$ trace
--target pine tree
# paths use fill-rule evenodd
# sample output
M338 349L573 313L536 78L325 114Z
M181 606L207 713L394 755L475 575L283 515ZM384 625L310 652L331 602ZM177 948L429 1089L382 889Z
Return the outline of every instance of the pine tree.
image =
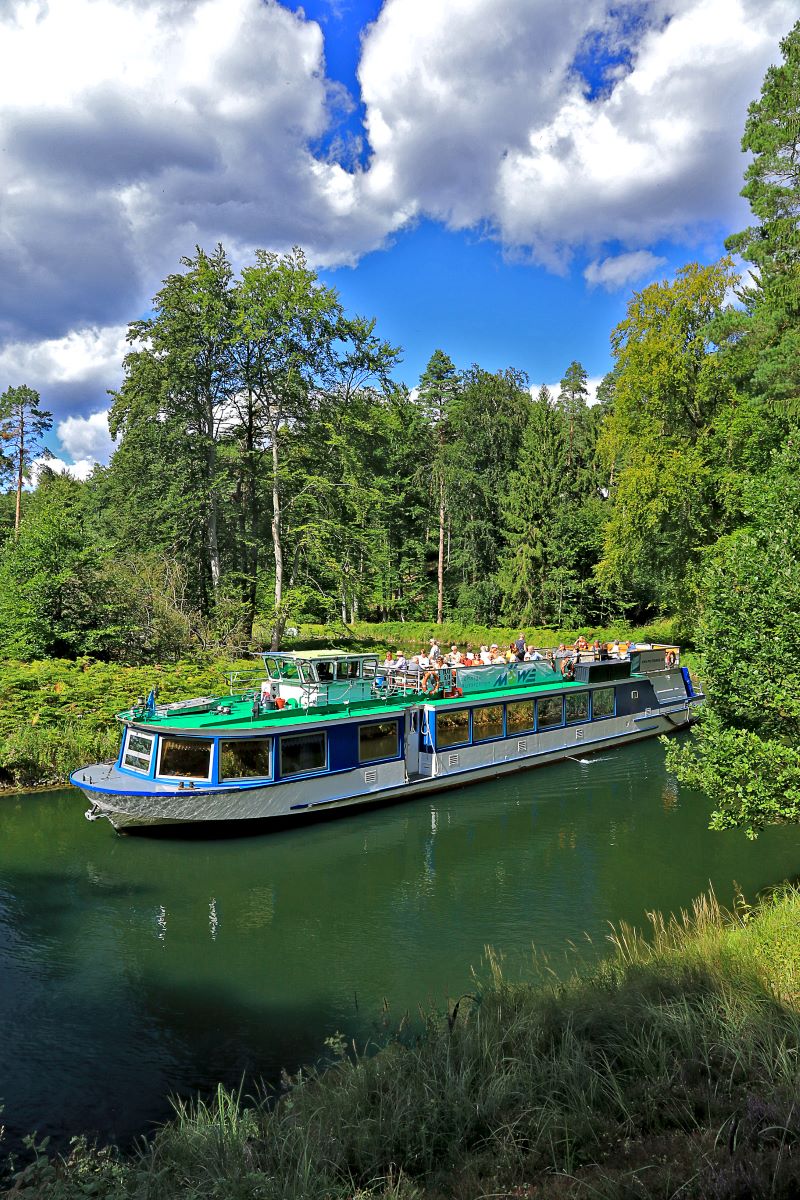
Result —
M29 477L34 458L42 449L41 438L52 426L53 422L51 413L41 408L39 394L28 386L9 387L0 397L0 440L8 449L0 453L0 479L3 474L13 477L16 495L15 516L15 536L19 535L23 484Z

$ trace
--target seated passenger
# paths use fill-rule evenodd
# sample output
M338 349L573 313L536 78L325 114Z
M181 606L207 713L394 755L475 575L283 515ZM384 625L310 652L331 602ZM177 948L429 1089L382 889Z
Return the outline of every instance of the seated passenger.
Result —
M430 659L423 649L418 655L414 657L422 670L427 670L430 666Z
M489 665L492 660L492 656L487 646L483 644L480 649L480 662L484 665Z
M609 657L616 659L620 659L622 656L619 639L615 639L613 642L609 652Z
M517 659L516 648L515 643L510 643L508 649L504 653L504 658L507 663L515 662Z
M403 651L400 650L395 661L395 669L399 671L407 669L407 661Z
M463 657L456 644L452 644L447 658L447 662L451 665L456 666L463 664Z
M419 675L421 672L421 667L419 655L414 655L408 663L406 669L409 674Z
M494 665L503 665L507 662L504 655L500 650L497 644L493 644L490 648L491 656L491 663Z
M570 653L567 649L565 643L561 642L559 645L554 654L554 658L558 660L568 656Z
M472 647L468 644L464 656L464 666L474 666L476 662L476 657Z
M391 649L387 650L385 659L383 665L384 670L390 670L395 669L397 664Z

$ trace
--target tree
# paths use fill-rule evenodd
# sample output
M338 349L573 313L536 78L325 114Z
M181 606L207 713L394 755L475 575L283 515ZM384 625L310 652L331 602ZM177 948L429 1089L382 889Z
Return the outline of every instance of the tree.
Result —
M624 319L611 334L615 360L612 404L603 426L599 449L611 486L611 512L605 531L604 553L596 571L602 587L609 596L629 598L642 614L656 609L688 612L693 601L693 582L701 553L723 530L726 462L719 457L715 428L731 397L731 386L708 332L709 322L722 311L726 296L736 277L729 259L706 267L691 264L679 270L674 282L653 284L633 296Z
M447 462L445 451L448 435L449 412L459 389L459 381L455 367L450 358L438 348L431 357L419 382L419 395L432 431L432 449L428 456L431 467L431 481L438 507L437 607L437 624L442 624L444 604L445 524L447 504Z
M186 271L168 276L155 298L153 316L129 324L128 341L137 347L124 358L125 378L114 398L109 420L112 437L137 436L152 423L167 424L174 458L162 464L167 480L180 481L186 526L199 526L199 538L192 543L192 551L202 559L201 601L206 612L211 608L221 583L220 514L224 472L219 462L219 445L225 434L225 423L230 417L230 402L237 383L231 351L232 293L232 269L221 245L210 256L198 247L194 257L180 260Z
M701 585L705 600L698 630L698 642L702 655L701 675L707 700L689 747L672 746L669 765L685 783L705 790L714 804L712 828L740 827L752 838L768 823L800 820L800 660L793 649L800 643L800 479L796 467L799 430L784 449L775 455L769 472L750 481L745 490L746 525L721 539L709 554Z
M560 389L557 402L566 419L568 432L567 467L572 466L574 444L576 432L576 424L581 426L588 404L587 372L578 361L572 361L560 383Z
M748 201L756 223L728 239L726 245L753 265L753 282L742 291L743 311L731 313L722 329L731 339L739 365L744 368L750 387L771 402L797 416L800 406L800 20L781 43L783 64L768 68L759 99L750 103L741 149L754 155L745 172L745 184L741 193Z
M53 426L52 414L41 408L39 393L24 385L8 388L0 397L0 441L7 448L0 453L0 479L4 474L13 476L16 495L14 530L18 537L21 517L21 500L24 481L28 479L33 460L42 449L41 438Z

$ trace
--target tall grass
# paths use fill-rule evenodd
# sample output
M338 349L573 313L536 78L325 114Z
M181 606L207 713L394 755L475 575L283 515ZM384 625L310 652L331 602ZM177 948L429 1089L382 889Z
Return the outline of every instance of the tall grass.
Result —
M800 892L789 890L757 912L723 912L712 895L671 919L652 914L647 936L623 925L612 931L609 958L561 983L535 962L528 982L508 981L498 958L489 951L473 990L445 1012L425 1014L422 1031L400 1033L380 1049L339 1045L339 1059L326 1069L289 1078L280 1098L249 1098L220 1089L210 1101L176 1107L176 1117L130 1160L96 1159L81 1142L72 1158L37 1184L44 1199L72 1200L89 1179L107 1178L107 1195L163 1200L169 1197L236 1197L269 1200L360 1197L405 1200L450 1196L629 1197L736 1200L752 1196L796 1197L800 1188L800 1115L797 1110L800 1015L784 984L800 968ZM31 1190L34 1182L22 1180L16 1194Z

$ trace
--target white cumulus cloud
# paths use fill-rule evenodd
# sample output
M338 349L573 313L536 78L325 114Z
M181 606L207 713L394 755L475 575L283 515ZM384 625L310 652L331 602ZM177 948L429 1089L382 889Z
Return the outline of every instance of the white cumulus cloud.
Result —
M584 271L584 277L590 286L600 286L609 291L617 290L646 276L651 276L668 261L663 256L657 256L649 251L640 250L611 256L591 262Z

